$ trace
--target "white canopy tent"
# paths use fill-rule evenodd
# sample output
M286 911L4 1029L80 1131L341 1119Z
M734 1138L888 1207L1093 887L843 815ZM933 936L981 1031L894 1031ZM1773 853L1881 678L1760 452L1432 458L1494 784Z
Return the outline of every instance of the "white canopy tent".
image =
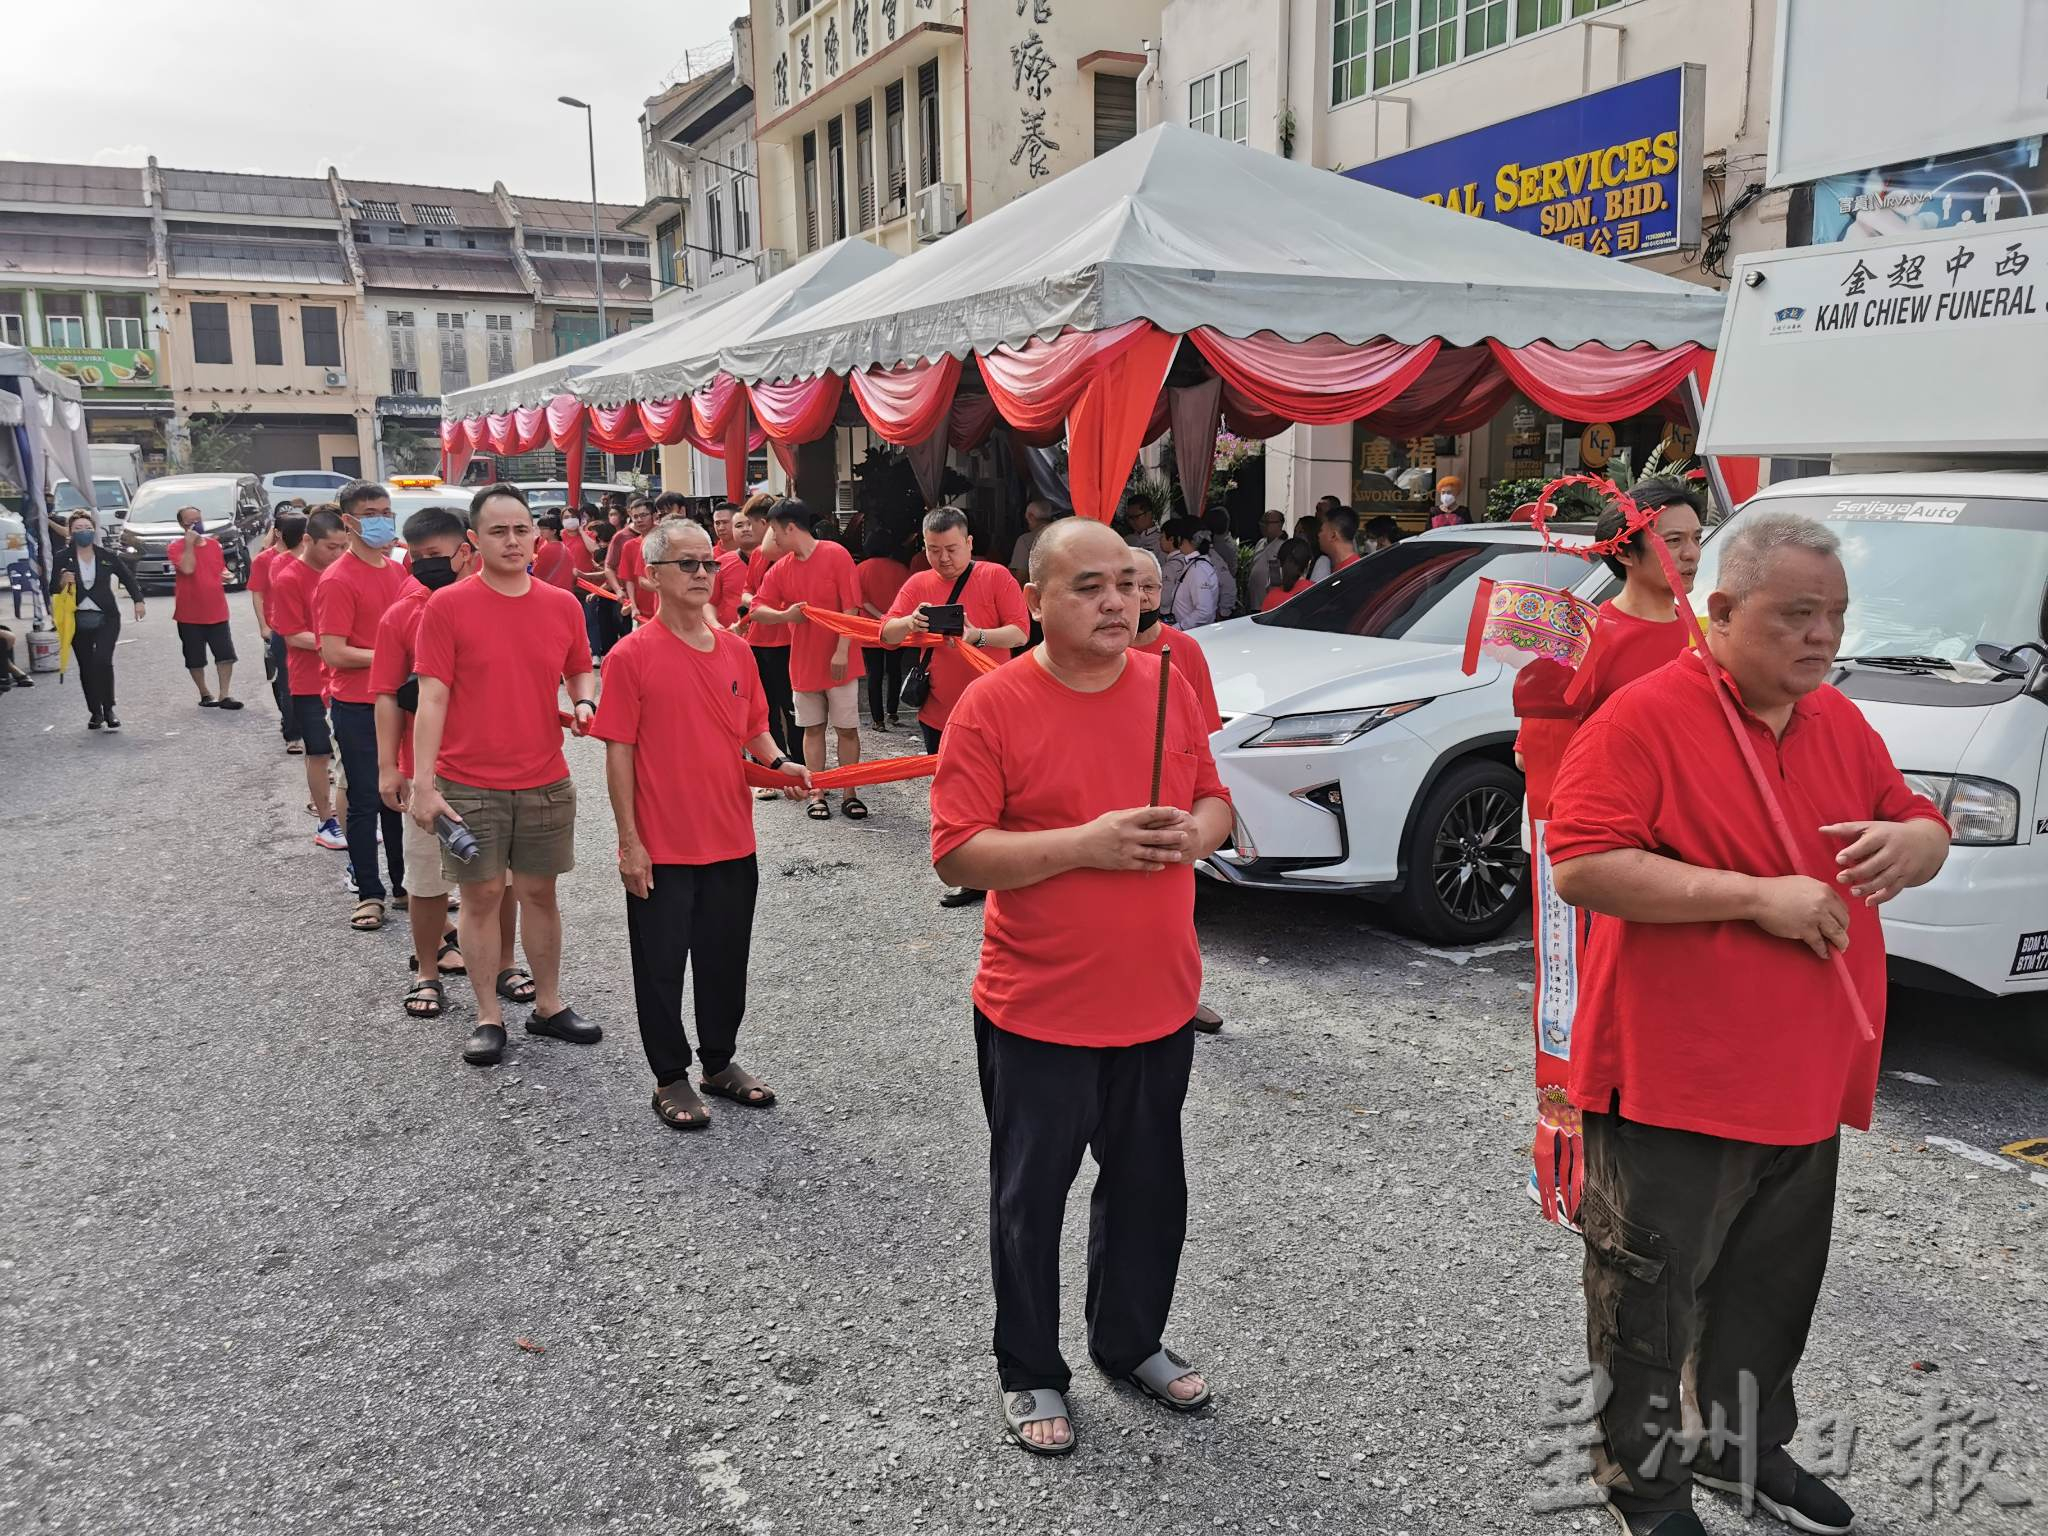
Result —
M50 565L46 518L39 514L49 490L58 479L68 480L83 493L88 505L93 500L91 462L79 384L46 367L27 349L0 343L0 395L16 403L12 413L28 446L25 458L13 449L18 440L13 423L0 428L10 440L9 472L20 471L28 532L45 572Z
M748 383L980 353L1074 331L1104 331L1141 319L1175 335L1206 327L1237 338L1265 332L1294 343L1325 335L1350 343L1439 339L1454 347L1492 339L1514 349L1542 340L1567 349L1591 341L1611 347L1713 345L1723 298L1710 290L1167 123L1148 131L774 329L726 345L725 370Z
M558 357L484 383L446 394L441 402L444 418L462 418L541 406L551 398L567 393L571 381L650 336L670 331L700 316L683 314L614 335Z

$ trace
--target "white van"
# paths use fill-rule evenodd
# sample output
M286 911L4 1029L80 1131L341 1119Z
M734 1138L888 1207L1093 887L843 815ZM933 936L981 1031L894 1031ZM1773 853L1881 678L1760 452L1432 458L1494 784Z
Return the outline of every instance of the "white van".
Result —
M1795 511L1823 521L1841 538L1851 601L1835 686L1857 703L1884 739L1896 765L1950 817L1955 846L1941 875L1883 908L1887 944L1899 980L1977 995L2048 994L2048 366L2048 217L1752 255L1737 265L1699 441L1705 453L1816 461L1837 473L1772 483L1705 542L1696 594L1710 592L1726 531L1762 507Z

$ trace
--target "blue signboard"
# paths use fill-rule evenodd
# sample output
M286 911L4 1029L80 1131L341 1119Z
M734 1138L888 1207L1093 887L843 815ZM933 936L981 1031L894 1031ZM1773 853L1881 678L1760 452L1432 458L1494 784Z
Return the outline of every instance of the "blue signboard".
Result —
M1699 242L1701 65L1685 65L1343 172L1349 177L1602 255L1631 258L1670 251Z

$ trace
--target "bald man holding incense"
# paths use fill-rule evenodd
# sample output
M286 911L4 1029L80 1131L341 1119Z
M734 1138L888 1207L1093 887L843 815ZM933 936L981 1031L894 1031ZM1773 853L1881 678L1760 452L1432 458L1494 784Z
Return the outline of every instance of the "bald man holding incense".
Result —
M1066 1198L1087 1150L1101 1167L1091 1204L1087 1309L1089 1352L1099 1370L1177 1412L1199 1411L1210 1401L1207 1381L1163 1342L1185 1229L1186 1193L1180 1118L1189 1076L1202 966L1194 923L1194 863L1227 840L1233 813L1209 751L1207 723L1194 693L1166 659L1135 652L1137 554L1103 524L1076 517L1047 526L1031 551L1026 600L1045 643L966 687L943 736L931 798L933 861L941 880L990 892L973 1002L979 1076L990 1130L991 1241L1001 1413L1010 1438L1034 1455L1067 1455L1077 1442L1066 1400L1071 1375L1059 1347L1059 1238Z

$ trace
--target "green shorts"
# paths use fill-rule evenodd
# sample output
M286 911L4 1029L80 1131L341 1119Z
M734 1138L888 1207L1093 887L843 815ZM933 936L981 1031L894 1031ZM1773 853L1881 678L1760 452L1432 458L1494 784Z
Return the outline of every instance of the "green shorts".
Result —
M515 875L554 876L569 872L574 864L576 793L572 779L566 777L549 785L517 790L483 789L438 778L435 783L455 814L465 823L480 847L476 858L465 863L441 848L442 871L449 880L465 885L501 880L508 870Z

